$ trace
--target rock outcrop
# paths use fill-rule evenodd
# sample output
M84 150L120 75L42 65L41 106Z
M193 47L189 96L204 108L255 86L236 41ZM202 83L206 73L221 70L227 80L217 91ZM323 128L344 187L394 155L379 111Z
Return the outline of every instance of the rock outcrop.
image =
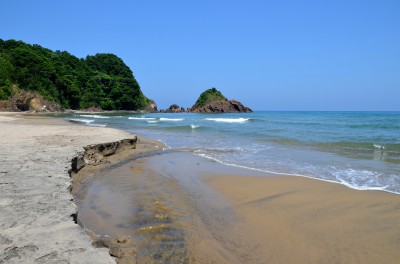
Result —
M59 105L53 102L47 100L37 93L33 91L28 91L20 90L7 100L0 101L0 111L15 111L19 112L19 111L42 112L62 112L64 109Z
M208 103L204 106L202 107L192 108L191 107L190 112L197 113L222 113L243 112L252 112L252 110L239 102L235 100L219 100L217 101L213 101Z
M137 248L136 246L130 238L124 237L118 237L116 238L104 238L93 243L96 247L102 247L109 248L109 254L117 259L117 263L129 264L133 264L137 263L136 258Z
M169 113L176 113L185 112L185 109L182 107L180 107L176 104L171 105L167 110L160 111L162 112Z
M144 110L148 112L156 112L158 111L157 106L157 105L154 100L150 100L149 104L148 105Z
M239 102L235 100L229 100L219 92L216 88L212 88L207 90L201 94L199 98L190 110L189 108L187 112L204 113L222 113L243 112L254 112L250 109Z

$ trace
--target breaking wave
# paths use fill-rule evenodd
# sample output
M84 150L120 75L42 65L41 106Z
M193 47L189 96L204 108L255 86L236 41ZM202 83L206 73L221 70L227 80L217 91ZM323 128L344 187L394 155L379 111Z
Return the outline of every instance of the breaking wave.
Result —
M128 119L133 120L154 120L157 118L143 117L128 117Z
M249 118L206 118L205 120L218 122L231 123L241 123L246 122L250 120Z
M77 123L89 124L95 121L96 120L82 119L81 119L68 118L64 119L70 122Z
M106 119L110 118L109 116L95 115L78 115L82 117L95 118L102 119Z
M161 118L158 120L163 121L170 121L175 122L182 121L185 119L181 118Z

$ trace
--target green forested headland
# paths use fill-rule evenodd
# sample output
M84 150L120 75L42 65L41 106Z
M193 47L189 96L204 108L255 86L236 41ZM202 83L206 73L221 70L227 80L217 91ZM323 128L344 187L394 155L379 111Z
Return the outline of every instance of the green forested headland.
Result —
M113 54L97 54L93 56L88 56L84 59L76 57L65 51L53 51L40 46L27 44L21 41L9 40L5 41L0 39L0 100L6 99L13 95L13 85L16 85L19 89L35 91L48 100L55 102L68 109L80 109L94 107L98 107L104 110L136 110L143 109L150 104L150 100L144 96L131 70L120 58Z
M214 87L212 88L207 90L202 93L199 97L195 103L192 108L196 108L203 107L208 103L212 101L220 100L227 101L227 98L219 91L215 88Z

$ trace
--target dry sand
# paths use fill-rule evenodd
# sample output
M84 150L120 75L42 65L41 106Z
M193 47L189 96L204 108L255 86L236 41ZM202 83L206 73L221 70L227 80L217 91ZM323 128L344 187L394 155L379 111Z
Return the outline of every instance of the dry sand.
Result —
M400 196L379 191L359 191L337 184L299 177L273 177L267 178L240 176L231 176L214 174L205 176L207 183L218 192L222 193L233 205L240 221L232 232L238 233L242 239L250 244L255 243L257 247L252 263L400 263Z
M74 223L71 215L76 212L76 206L68 189L71 183L68 171L71 166L71 158L88 145L114 141L134 137L130 133L114 129L84 126L69 123L61 119L22 115L14 113L0 113L0 263L115 263L114 259L108 254L108 249L99 249L92 247L90 239L80 227Z

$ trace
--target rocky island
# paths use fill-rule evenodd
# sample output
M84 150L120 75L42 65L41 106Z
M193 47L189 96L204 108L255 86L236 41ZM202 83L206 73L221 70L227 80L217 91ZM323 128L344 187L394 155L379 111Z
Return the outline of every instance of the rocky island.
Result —
M178 113L185 112L185 109L184 108L179 106L176 104L172 104L168 109L164 110L160 110L160 112L169 113Z
M234 100L229 100L219 91L215 88L211 88L202 93L196 102L188 112L201 113L223 113L250 112L254 112L250 108L246 107L238 101Z

